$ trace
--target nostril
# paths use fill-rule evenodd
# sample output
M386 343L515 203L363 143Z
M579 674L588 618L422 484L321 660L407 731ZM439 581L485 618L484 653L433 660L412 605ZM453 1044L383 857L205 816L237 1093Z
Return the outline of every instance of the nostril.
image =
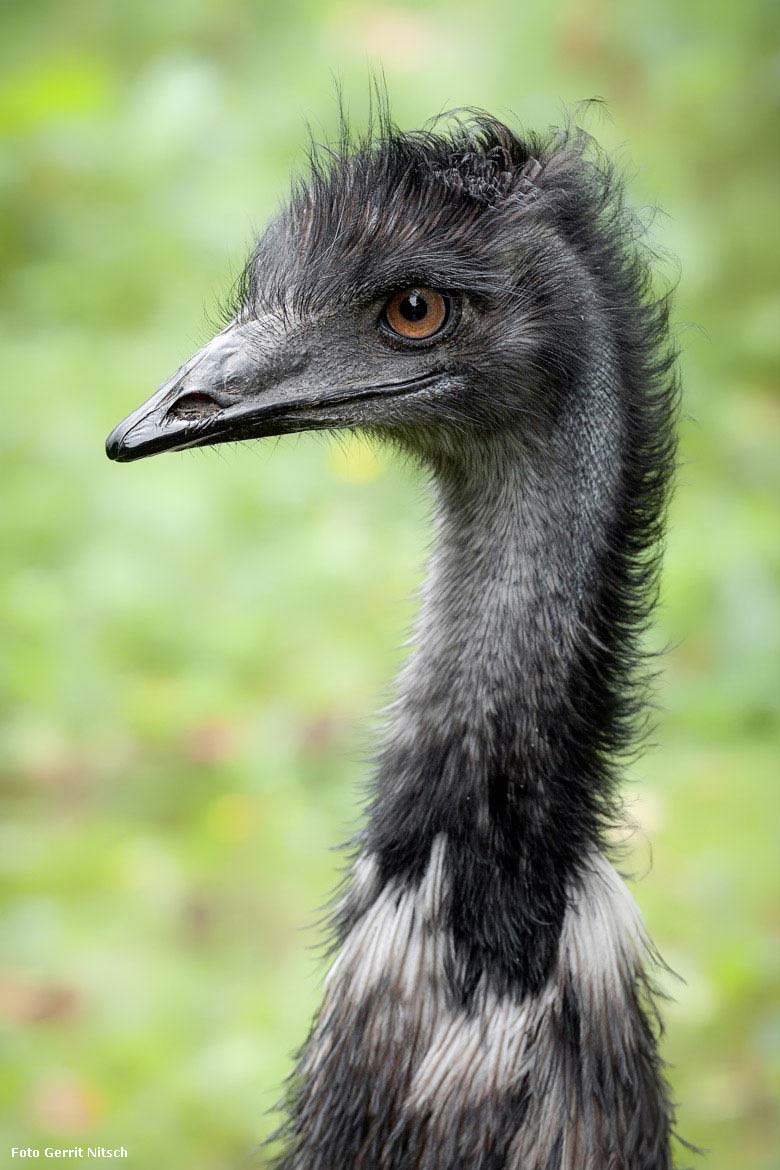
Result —
M194 421L209 417L222 409L222 405L209 395L202 392L193 392L184 395L175 402L168 411L167 418L182 421Z

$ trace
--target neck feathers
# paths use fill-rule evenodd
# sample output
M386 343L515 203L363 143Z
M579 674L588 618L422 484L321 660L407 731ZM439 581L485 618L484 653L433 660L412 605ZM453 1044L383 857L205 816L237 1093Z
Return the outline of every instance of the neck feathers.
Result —
M383 880L419 880L439 833L450 842L448 865L452 882L469 896L452 905L450 926L463 960L461 993L466 1002L486 970L499 993L539 991L552 969L572 881L615 817L615 762L628 744L643 701L637 642L654 599L656 547L672 450L670 439L648 425L663 409L645 380L639 394L600 316L592 312L577 385L571 388L543 439L504 434L479 444L478 457L437 468L437 537L410 659L402 673L380 762L365 847L377 858Z
M677 392L664 303L651 300L646 264L624 246L633 233L610 173L571 148L541 156L540 199L548 248L538 284L564 332L565 359L553 354L548 397L533 369L517 371L503 391L511 398L528 373L540 411L527 427L473 431L444 457L430 454L437 499L436 541L409 660L401 674L376 772L367 826L359 838L357 860L334 922L338 956L328 981L324 1002L291 1085L284 1170L418 1166L423 1170L602 1170L606 1166L669 1170L670 1107L659 1065L644 967L650 956L640 918L626 890L602 855L606 829L616 818L615 772L645 710L640 641L656 596L659 545L674 454L673 427Z

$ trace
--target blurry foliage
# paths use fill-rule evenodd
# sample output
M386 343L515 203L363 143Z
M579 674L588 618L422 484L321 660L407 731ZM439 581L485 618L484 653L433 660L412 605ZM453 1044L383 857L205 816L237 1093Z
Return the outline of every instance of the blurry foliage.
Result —
M4 376L2 594L4 644L2 774L3 973L0 977L2 1144L127 1144L137 1170L234 1167L272 1123L266 1115L317 999L316 965L300 931L333 884L339 860L326 850L353 822L363 740L356 723L379 704L396 662L425 551L427 506L421 483L359 445L308 438L115 468L101 454L105 431L208 336L208 318L240 267L247 242L284 194L290 169L300 165L307 116L326 133L335 126L332 71L342 78L358 125L365 114L367 61L383 60L398 122L407 127L452 104L477 104L541 127L561 119L565 104L601 94L608 111L588 115L590 129L629 163L634 201L666 208L651 224L653 246L674 256L664 279L680 279L676 306L686 388L682 472L672 516L658 644L667 644L656 750L636 764L630 778L638 896L661 951L687 982L670 984L667 1043L683 1135L710 1149L709 1170L777 1168L780 1043L777 851L780 427L777 193L780 74L776 5L585 0L375 5L365 0L301 0L283 5L235 0L27 3L1 7L0 298Z

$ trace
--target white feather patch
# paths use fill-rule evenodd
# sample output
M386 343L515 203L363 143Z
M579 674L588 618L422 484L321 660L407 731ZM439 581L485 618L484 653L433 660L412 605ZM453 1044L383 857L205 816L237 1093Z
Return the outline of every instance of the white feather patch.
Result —
M406 1079L405 1106L426 1114L435 1128L449 1125L467 1107L507 1093L525 1078L531 1092L537 1142L546 1125L553 1141L554 1120L566 1106L552 1066L555 1050L550 1031L554 1017L560 1019L562 988L568 981L575 989L584 1014L595 1019L606 1010L620 1018L621 999L637 974L648 944L641 916L623 881L604 857L595 855L571 895L562 930L557 965L543 993L520 1000L495 994L482 979L469 1011L454 1007L447 983L454 961L452 943L441 913L447 898L458 894L446 888L446 838L441 834L434 842L427 870L417 888L387 884L354 925L328 975L322 1011L302 1069L314 1076L319 1057L339 1042L337 1033L368 995L381 986L382 993L371 1010L364 1038L378 1061L402 1061ZM365 856L356 862L354 877L361 899L376 886L377 872L373 859Z

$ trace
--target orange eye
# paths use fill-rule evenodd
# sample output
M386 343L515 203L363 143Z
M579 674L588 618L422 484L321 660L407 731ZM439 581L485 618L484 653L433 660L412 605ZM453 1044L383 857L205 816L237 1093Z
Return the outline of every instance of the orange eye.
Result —
M384 312L385 321L392 331L402 337L413 340L423 340L431 337L443 327L449 315L449 301L443 294L431 288L421 287L411 287L394 294L386 304Z

